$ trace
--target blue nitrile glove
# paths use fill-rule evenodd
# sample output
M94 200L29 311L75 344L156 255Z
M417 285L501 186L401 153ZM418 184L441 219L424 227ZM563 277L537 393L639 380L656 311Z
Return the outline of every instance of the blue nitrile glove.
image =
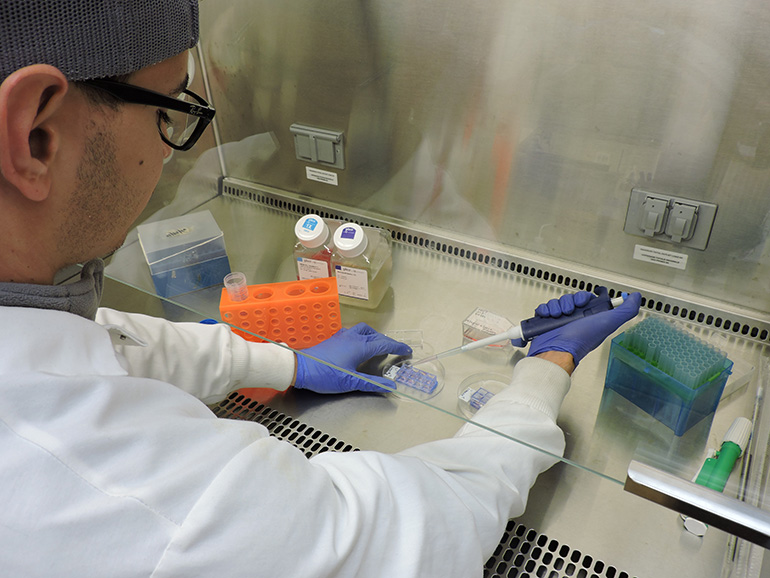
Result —
M576 306L581 307L585 305L594 297L593 293L586 291L578 291L580 292L565 294L558 298L552 299L545 303L541 304L536 308L535 313L537 317L559 317L562 315L569 315L574 311ZM524 347L528 342L523 341L523 339L512 339L511 344L516 347Z
M615 308L582 318L534 338L530 346L528 357L534 356L547 351L560 351L569 353L574 357L575 366L591 351L599 346L610 335L622 325L637 315L641 301L641 294L637 292L628 295L623 304ZM538 309L538 314L546 312L541 305ZM606 288L600 286L599 291L606 292ZM589 293L591 297L586 303L597 297ZM549 307L547 312L559 312Z
M330 338L297 354L297 372L294 387L314 391L318 393L342 393L356 390L360 391L377 392L391 391L394 383L386 378L356 373L356 368L363 362L375 356L384 354L411 355L412 351L410 347L378 332L363 322L348 329L342 329ZM325 364L317 360L324 361L357 374L352 375ZM386 389L380 388L362 377L384 385Z

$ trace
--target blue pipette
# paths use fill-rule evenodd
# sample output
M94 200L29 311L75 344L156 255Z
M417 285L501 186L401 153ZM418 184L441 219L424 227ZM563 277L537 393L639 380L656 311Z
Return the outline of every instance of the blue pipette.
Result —
M559 317L533 317L522 321L520 325L515 326L504 332L488 337L412 362L411 365L416 365L450 356L507 340L522 339L525 343L537 336L572 322L596 313L609 310L623 304L626 294L610 299L605 290L598 296L582 307L578 307L569 315L563 315Z

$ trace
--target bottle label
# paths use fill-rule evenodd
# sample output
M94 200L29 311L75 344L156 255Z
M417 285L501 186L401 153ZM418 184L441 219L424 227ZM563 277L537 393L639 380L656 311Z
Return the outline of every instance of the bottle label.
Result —
M368 277L366 269L335 265L335 273L337 280L339 295L365 300L369 299Z
M328 262L301 257L297 259L297 264L298 280L304 280L330 277Z
M315 229L318 225L319 224L317 219L310 217L305 219L301 225L303 229L310 231L315 231Z

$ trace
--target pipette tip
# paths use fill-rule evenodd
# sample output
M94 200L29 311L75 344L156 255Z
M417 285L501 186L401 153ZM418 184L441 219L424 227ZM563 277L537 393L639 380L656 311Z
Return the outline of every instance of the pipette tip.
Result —
M429 362L437 359L439 355L433 355L414 361L409 361L408 363L413 366L420 364Z

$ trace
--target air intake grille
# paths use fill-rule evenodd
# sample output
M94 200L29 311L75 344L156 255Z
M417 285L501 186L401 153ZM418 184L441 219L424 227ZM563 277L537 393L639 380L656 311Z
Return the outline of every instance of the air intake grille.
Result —
M357 451L354 447L338 439L267 406L251 399L235 391L229 397L218 404L211 406L212 411L220 418L238 419L257 422L266 427L271 435L288 442L300 449L309 457L327 451Z
M484 578L631 578L629 574L581 552L511 520L501 541L493 556L485 563Z
M631 578L628 573L620 571L591 556L585 554L522 525L510 520L502 539L495 552L484 566L484 578ZM309 457L327 451L358 451L353 446L239 393L235 392L226 399L210 408L220 418L238 419L257 422L266 427L271 435L291 443Z
M618 295L624 289L612 286L604 279L560 268L556 266L447 238L437 233L420 231L394 222L383 222L374 217L365 218L347 211L344 207L325 207L305 199L299 200L282 191L268 190L251 183L223 178L221 185L223 194L300 215L312 212L325 218L350 221L363 225L377 226L389 230L392 240L499 270L546 282L571 290L592 290L595 285L606 286L611 297ZM726 313L720 310L693 303L664 294L644 291L641 308L670 317L729 333L739 337L765 343L770 342L770 324L738 313Z

